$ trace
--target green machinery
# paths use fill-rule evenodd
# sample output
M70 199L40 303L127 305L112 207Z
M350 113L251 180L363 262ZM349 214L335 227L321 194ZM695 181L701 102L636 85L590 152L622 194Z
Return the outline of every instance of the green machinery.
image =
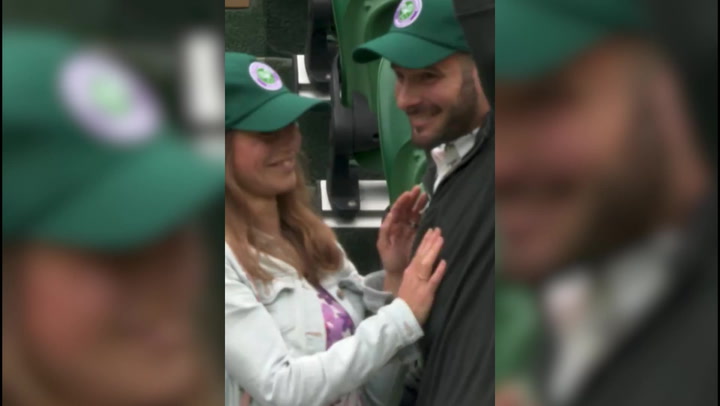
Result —
M419 183L425 168L425 153L413 147L410 141L411 129L406 115L396 107L394 96L395 75L386 60L364 65L352 63L351 54L355 47L386 32L390 25L397 5L397 0L311 0L309 8L310 29L305 54L305 69L311 82L317 87L326 89L330 95L332 106L332 115L330 132L332 153L331 166L328 173L328 194L331 206L340 217L351 218L361 211L358 186L357 165L384 174L387 183L389 202L393 201L404 191Z

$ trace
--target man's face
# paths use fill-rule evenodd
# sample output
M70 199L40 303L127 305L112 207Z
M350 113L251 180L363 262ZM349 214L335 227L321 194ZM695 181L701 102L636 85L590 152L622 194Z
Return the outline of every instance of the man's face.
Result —
M479 125L482 117L489 109L478 80L477 72L472 60L468 55L457 53L442 61L425 69L408 69L393 65L397 78L395 93L397 106L408 115L412 129L412 143L420 148L430 149L445 142L451 141L470 132Z
M199 351L195 321L199 304L205 261L201 243L193 232L183 232L142 251L120 255L99 254L40 244L27 246L18 254L13 271L17 276L13 289L13 321L3 325L18 337L14 350L24 354L22 363L42 388L68 404L177 404L197 382Z
M632 46L619 41L610 41L590 51L554 76L533 82L520 84L499 83L497 88L496 197L499 230L503 240L503 269L516 277L535 279L554 269L602 254L646 232L656 217L655 209L661 207L664 197L667 162L660 127L655 124L657 116L647 91L652 85L652 75L644 75ZM648 207L648 202L655 202L654 207Z

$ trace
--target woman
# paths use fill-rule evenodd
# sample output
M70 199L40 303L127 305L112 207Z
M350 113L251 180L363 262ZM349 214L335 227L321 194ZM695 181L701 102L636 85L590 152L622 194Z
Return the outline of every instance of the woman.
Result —
M3 162L2 355L2 404L20 406L66 406L213 405L223 396L217 365L208 361L206 330L197 320L206 294L210 266L202 231L195 222L207 209L218 209L225 179L221 163L209 162L168 132L166 124L148 108L152 95L123 63L105 54L96 54L81 40L60 32L16 28L3 32L3 93L9 95L3 107L2 158ZM93 116L69 102L91 83L111 83L114 106L121 102L123 113L141 113L143 124L136 120L138 114L119 114L87 99L83 107L92 108ZM44 106L32 111L28 106Z
M338 244L331 229L311 210L307 190L297 158L300 151L300 134L295 122L305 111L324 107L320 101L300 97L288 91L272 68L245 54L227 53L225 61L226 99L226 367L231 382L225 404L243 405L306 406L391 404L401 394L396 390L403 374L403 361L411 360L412 346L423 334L421 326L428 314L436 288L444 273L445 264L442 260L433 274L432 268L443 242L438 230L428 231L409 265L401 258L413 237L397 220L401 212L394 210L382 225L378 245L387 273L361 277ZM403 204L419 198L419 189L403 197ZM404 225L417 219L420 211L416 208L412 218L404 217Z

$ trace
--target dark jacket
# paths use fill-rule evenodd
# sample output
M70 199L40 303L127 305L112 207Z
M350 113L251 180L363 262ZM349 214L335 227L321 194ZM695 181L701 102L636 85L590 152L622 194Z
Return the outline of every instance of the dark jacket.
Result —
M569 406L635 406L642 405L665 406L701 406L718 404L717 380L718 376L718 335L717 198L715 193L697 213L696 217L684 234L683 247L673 263L674 284L670 294L653 309L651 316L626 339L615 350L591 375ZM547 377L546 363L541 363L537 380L544 383L543 377ZM546 345L544 353L552 356L552 347Z
M437 292L431 313L424 327L425 335L420 344L424 359L424 367L417 391L406 390L403 405L430 406L459 406L494 405L494 325L495 321L494 292L495 237L494 192L494 119L492 112L487 115L483 127L477 132L475 145L454 170L443 179L434 193L419 225L418 240L430 227L440 227L445 241L440 257L447 261L447 272ZM424 182L426 191L431 191L435 178L434 166L430 165Z

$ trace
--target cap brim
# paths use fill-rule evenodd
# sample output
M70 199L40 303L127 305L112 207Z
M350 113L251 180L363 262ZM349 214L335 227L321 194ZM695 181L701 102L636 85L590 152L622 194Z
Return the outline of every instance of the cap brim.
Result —
M107 173L99 174L96 182L57 209L31 231L28 237L85 249L115 251L132 249L157 240L183 225L192 221L195 214L199 214L213 203L220 201L224 190L224 167L222 160L214 161L204 159L189 146L167 134L151 146L130 156Z
M285 92L269 100L247 116L230 126L231 129L236 129L245 131L270 132L281 129L291 124L296 121L304 114L309 111L323 111L329 109L329 104L323 100L303 97L291 92Z
M497 3L495 12L496 24L496 58L495 62L497 80L528 80L548 74L569 62L602 38L609 34L609 29L599 24L586 21L569 13L564 13L540 2L526 1L509 1Z
M353 55L353 60L357 63L367 63L382 58L386 59L398 66L410 69L419 69L426 68L447 58L458 51L415 36L400 32L390 32L386 34L368 42L354 50Z

